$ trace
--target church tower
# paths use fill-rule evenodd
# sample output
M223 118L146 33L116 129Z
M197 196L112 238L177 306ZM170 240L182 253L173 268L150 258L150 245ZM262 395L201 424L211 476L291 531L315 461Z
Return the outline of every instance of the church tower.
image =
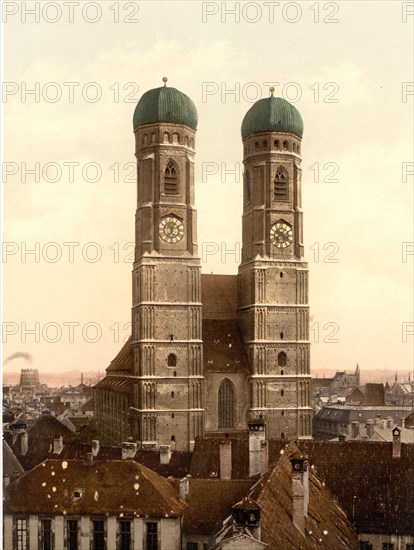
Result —
M133 411L135 419L134 435L145 445L169 445L176 450L190 450L196 436L202 435L204 423L202 357L200 274L201 268L197 250L196 213L194 202L194 172L195 134L197 126L197 110L190 98L176 89L167 86L164 78L164 86L144 93L136 108L133 119L135 136L138 180L136 217L135 221L136 235L135 259L133 270L132 338L133 370Z
M242 134L244 153L244 180L242 230L243 234L242 261L239 267L239 317L250 364L251 418L264 417L269 437L311 438L310 371L309 314L308 299L308 267L304 260L303 221L301 198L301 140L303 132L302 118L296 108L283 99L274 97L271 89L271 96L255 103L245 116L242 125Z

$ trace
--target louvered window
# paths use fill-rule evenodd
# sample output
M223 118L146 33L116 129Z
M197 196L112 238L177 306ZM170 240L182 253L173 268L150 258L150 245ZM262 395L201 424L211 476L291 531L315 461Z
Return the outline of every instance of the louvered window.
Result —
M165 169L164 186L164 191L165 195L175 195L179 193L179 188L178 169L175 163L170 160L167 165Z
M288 201L288 196L289 180L288 175L286 171L283 167L279 167L276 172L274 183L274 200L279 201Z

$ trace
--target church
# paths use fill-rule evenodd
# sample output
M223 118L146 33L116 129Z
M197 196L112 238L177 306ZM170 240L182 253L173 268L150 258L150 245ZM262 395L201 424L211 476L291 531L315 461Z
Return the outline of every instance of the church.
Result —
M137 164L137 201L135 219L135 255L132 274L132 335L106 369L106 376L95 386L95 414L102 442L115 445L128 440L137 442L144 448L167 446L172 450L192 451L196 437L212 433L234 433L248 430L250 421L260 430L259 419L265 423L267 438L311 439L309 310L308 301L308 267L304 257L301 187L301 140L303 132L302 116L294 106L274 94L253 104L244 117L241 127L244 169L243 182L242 253L237 275L201 274L201 263L198 255L194 168L198 115L193 101L181 91L167 85L164 77L164 86L144 92L136 107L133 118Z

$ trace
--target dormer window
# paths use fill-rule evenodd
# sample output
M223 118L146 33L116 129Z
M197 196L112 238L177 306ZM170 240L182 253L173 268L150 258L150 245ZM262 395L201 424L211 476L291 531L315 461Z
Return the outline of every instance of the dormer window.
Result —
M178 169L177 165L171 159L167 164L164 175L164 195L177 195L179 192L179 188Z

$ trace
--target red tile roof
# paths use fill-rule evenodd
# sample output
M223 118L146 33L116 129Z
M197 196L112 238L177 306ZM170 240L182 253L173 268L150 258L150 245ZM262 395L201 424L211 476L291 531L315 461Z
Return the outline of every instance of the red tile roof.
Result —
M132 460L110 461L94 461L91 465L79 460L66 460L48 459L11 485L7 493L6 508L9 512L32 514L62 514L97 515L107 514L111 515L167 517L176 517L182 514L186 506L178 499L175 489L168 481L154 472ZM77 499L75 492L81 495Z
M231 514L232 506L238 502L242 498L247 495L253 483L253 480L223 480L189 479L189 492L186 498L189 508L184 514L184 521L183 528L186 533L192 533L207 534L211 535L221 527L223 521Z
M130 336L116 356L109 365L106 370L109 373L115 373L126 372L124 373L132 372L133 368L133 363L132 348L131 344L132 340L132 336Z
M350 440L352 441L320 441L299 442L302 451L309 456L309 461L315 465L317 476L321 478L351 519L355 519L356 530L361 533L397 533L414 535L414 444L401 444L401 458L392 458L392 443Z

